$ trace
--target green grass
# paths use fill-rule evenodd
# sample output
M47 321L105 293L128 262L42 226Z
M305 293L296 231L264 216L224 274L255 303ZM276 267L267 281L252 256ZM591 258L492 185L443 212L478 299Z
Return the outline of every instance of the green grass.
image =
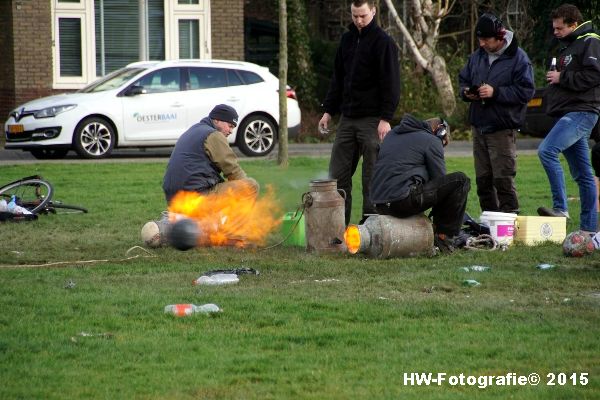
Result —
M120 261L130 247L140 244L139 232L143 223L156 218L165 207L160 185L166 162L153 163L122 163L38 164L0 167L2 182L37 173L54 183L57 199L90 208L89 215L41 216L37 222L0 224L0 399L144 398L159 399L245 399L454 398L591 399L600 397L600 272L600 254L579 260L562 257L560 245L513 246L505 252L466 252L432 258L377 260L347 255L314 255L296 247L277 247L267 250L198 249L184 253L167 247L153 251L153 256ZM282 211L295 211L310 179L326 176L327 159L296 158L285 171L270 161L244 161L243 166L262 186L273 185ZM478 376L539 373L543 382L538 386L477 387L444 385L427 387L404 385L403 375L414 371ZM536 156L519 157L518 186L523 214L534 215L538 205L550 205L549 186ZM259 269L260 276L241 275L240 284L224 287L193 287L190 282L209 269L236 268L242 266ZM162 313L164 305L187 302L198 304L214 302L225 310L218 315L177 319ZM547 373L589 373L588 385L546 386ZM450 158L448 171L464 170L474 181L471 158ZM34 268L15 266L75 260L110 260L91 264L82 263ZM569 230L578 228L579 202L571 200ZM480 215L474 187L469 198L468 210L474 217ZM490 272L466 273L459 268L472 265L491 266ZM477 279L482 285L470 289L461 285L463 279ZM559 266L543 272L534 267L543 262ZM576 186L567 178L569 196L577 198ZM359 201L354 208L353 220L360 218ZM108 336L80 336L81 331ZM274 233L269 242L274 243L282 237ZM359 178L354 193L360 193Z

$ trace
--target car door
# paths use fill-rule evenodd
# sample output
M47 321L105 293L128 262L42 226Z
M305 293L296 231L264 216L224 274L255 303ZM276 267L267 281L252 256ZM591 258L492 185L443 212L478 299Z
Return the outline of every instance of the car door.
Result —
M228 69L224 68L208 67L190 67L188 70L187 79L185 85L187 90L182 94L188 104L187 113L188 123L190 126L198 122L203 118L208 116L213 107L219 104L227 104L235 108L239 115L244 108L245 98L235 86L230 86L228 76Z
M123 97L124 140L128 142L148 142L148 144L174 144L178 138L188 127L186 111L186 99L182 97L181 68L171 67L152 71L135 82L130 87L139 87L141 94Z

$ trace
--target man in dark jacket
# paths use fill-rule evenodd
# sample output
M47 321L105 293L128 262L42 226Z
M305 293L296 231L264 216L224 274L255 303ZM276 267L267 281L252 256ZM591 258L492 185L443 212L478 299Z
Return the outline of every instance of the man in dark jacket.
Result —
M178 140L169 160L163 183L163 189L168 204L178 191L193 191L205 194L218 192L229 189L240 190L244 197L255 199L258 193L259 185L254 179L248 177L238 163L235 155L227 142L227 138L238 123L238 115L235 109L225 104L221 104L214 107L208 116L188 129ZM226 183L220 173L223 173L228 180Z
M376 160L378 147L381 141L391 128L390 124L399 102L400 84L398 54L396 44L376 23L374 19L376 11L373 1L352 1L351 9L353 24L349 24L349 31L343 35L335 58L334 71L329 90L323 105L325 111L319 122L319 129L322 133L327 131L333 115L342 112L333 146L329 169L330 178L337 179L338 187L346 192L345 213L346 225L350 222L352 203L352 178L362 155L363 220L365 215L375 213L369 195L369 189L373 166Z
M535 93L532 65L527 55L519 46L513 32L506 30L500 20L491 14L484 14L477 20L476 31L480 48L471 54L467 63L459 74L460 96L465 101L470 102L469 119L472 126L474 163L475 167L477 192L482 211L505 212L515 213L519 211L518 197L514 181L516 174L516 134L524 121L527 103Z
M558 156L562 152L568 162L571 175L578 185L581 205L580 222L580 229L594 234L597 229L597 213L595 180L590 166L588 140L600 113L600 36L594 32L590 21L584 22L580 11L573 5L563 4L551 13L554 34L564 46L560 51L556 71L548 71L546 77L549 84L543 100L548 115L560 118L553 127L538 148L538 155L548 177L551 189L553 204L552 208L541 207L537 210L540 215L569 217L563 172Z
M430 208L435 231L434 242L443 251L452 251L454 238L459 234L463 221L470 184L469 178L463 172L446 173L443 147L449 142L449 127L443 119L435 118L425 121L418 120L409 114L405 114L399 125L395 126L383 140L375 166L371 184L371 195L378 213L403 218L421 213Z

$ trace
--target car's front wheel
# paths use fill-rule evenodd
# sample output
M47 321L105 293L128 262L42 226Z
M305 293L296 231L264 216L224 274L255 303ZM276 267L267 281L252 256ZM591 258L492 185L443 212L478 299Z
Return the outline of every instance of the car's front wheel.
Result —
M63 159L67 154L69 150L68 148L58 148L50 149L40 148L38 149L34 149L30 150L31 154L37 159L45 160L48 159Z
M243 154L251 157L264 156L270 153L274 148L277 142L277 126L269 117L262 115L253 115L245 119L238 129L236 141L238 147Z
M110 155L115 145L116 137L114 130L111 125L105 119L97 117L91 117L85 119L76 127L73 139L73 146L77 153L83 158L97 159L106 157Z

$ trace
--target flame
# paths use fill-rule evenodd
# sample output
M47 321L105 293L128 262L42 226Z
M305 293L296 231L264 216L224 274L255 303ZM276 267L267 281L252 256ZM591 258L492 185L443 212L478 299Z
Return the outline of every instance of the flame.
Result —
M234 185L219 193L202 194L195 192L179 191L171 201L168 209L170 222L174 222L183 215L197 221L200 232L198 246L228 246L245 247L249 245L264 245L268 234L278 227L281 222L281 212L275 200L273 187L267 186L266 194L261 198L257 198L253 190L247 185Z
M348 249L351 254L355 254L359 251L361 242L360 233L358 226L351 223L347 228L344 233L344 240Z

